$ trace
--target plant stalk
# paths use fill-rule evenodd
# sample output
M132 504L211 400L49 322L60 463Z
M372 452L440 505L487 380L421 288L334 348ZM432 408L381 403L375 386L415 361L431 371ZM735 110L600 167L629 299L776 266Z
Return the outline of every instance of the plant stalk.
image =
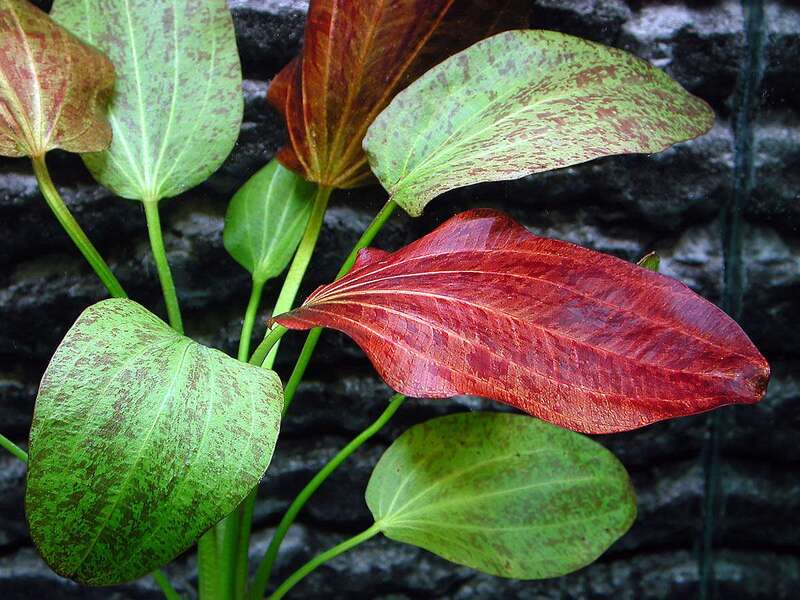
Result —
M278 600L284 597L295 585L319 566L377 535L380 531L380 526L376 523L366 530L359 534L348 539L311 560L301 567L282 583L273 594L269 596L269 600Z
M159 212L158 201L144 200L143 202L152 252L159 276L170 324L178 333L183 334L184 330L176 289L166 254L163 238Z
M250 355L250 350L253 330L260 305L265 281L257 281L254 279L252 285L252 291L246 311L239 343L237 359L243 362L247 362Z
M29 462L27 453L14 443L10 440L1 434L0 435L0 447L3 447L5 449L18 459L25 463Z
M32 158L33 169L41 191L49 207L65 231L90 265L112 296L118 298L127 298L126 293L108 265L88 238L70 212L51 179L44 156Z
M292 503L279 524L275 532L268 548L259 566L252 586L248 596L250 600L261 600L266 590L270 576L282 542L297 516L309 499L331 474L351 455L368 440L381 430L402 405L406 397L400 394L395 394L391 399L389 405L377 419L330 460L301 491Z
M257 493L257 486L248 495L235 512L224 520L223 564L227 571L223 577L228 587L224 589L236 600L241 600L245 595L248 577L250 532ZM311 215L303 236L288 271L272 313L276 315L290 310L293 304L317 243L321 229L324 223L324 217L333 188L321 186L317 190ZM277 326L268 330L263 340L250 360L250 364L260 365L264 368L272 368L281 337L288 331L284 328Z
M164 573L160 570L157 570L152 573L153 578L160 588L168 600L181 600L181 596L176 591Z
M227 600L229 596L220 595L219 563L218 556L216 529L213 527L203 535L198 542L198 564L199 596L200 600Z
M304 375L322 332L322 328L315 328L310 331L302 348L301 352L284 390L284 415L292 402L297 389ZM369 245L391 216L398 205L390 199L379 212L362 235L341 267L336 277L337 280L347 274L355 262L359 251Z

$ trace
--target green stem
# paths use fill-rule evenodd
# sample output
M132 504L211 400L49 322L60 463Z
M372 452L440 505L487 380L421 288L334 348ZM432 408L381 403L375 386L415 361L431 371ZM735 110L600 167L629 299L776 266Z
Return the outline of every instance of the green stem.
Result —
M28 457L27 453L15 444L10 440L1 434L0 435L0 447L3 447L5 449L18 459L26 463L28 462Z
M271 368L273 360L268 360L268 354L271 354L271 350L277 345L280 340L289 330L285 327L278 325L269 330L266 336L258 346L250 359L250 364L267 368Z
M238 361L247 362L249 356L253 329L260 305L264 286L264 282L253 280L251 295L245 315L238 350Z
M315 196L313 209L303 236L288 271L272 313L276 315L286 312L291 309L312 256L324 222L324 217L333 188L320 186ZM233 585L234 598L238 600L244 597L248 577L250 533L258 487L255 487L240 505L236 514L229 516L226 520L224 544L226 554L225 559L227 564L235 565ZM280 339L286 332L285 328L277 326L270 329L249 362L267 368L273 367ZM227 553L235 550L236 554L232 559Z
M301 510L310 498L329 476L351 455L368 440L380 431L401 406L406 397L400 394L395 394L387 407L377 419L330 460L301 491L292 503L279 524L274 534L266 553L259 566L249 594L250 600L257 600L263 597L276 559L278 555L282 541Z
M33 169L41 191L48 205L65 231L82 254L113 297L123 298L128 296L106 262L101 256L70 212L56 188L50 176L44 156L32 158Z
M158 203L157 201L145 200L143 202L151 246L161 285L170 324L175 330L182 334L184 333L183 324L175 286L167 258L163 240Z
M313 354L322 332L322 328L315 328L310 331L303 346L299 357L284 390L284 415L292 402L297 389ZM354 247L337 274L336 279L343 277L350 269L356 261L359 251L369 245L391 216L398 205L390 199L379 212L365 231Z
M284 581L269 598L269 600L278 600L284 597L295 585L319 566L351 549L365 541L370 539L380 532L380 527L377 523L361 533L346 540L338 545L319 555L305 564Z
M177 593L164 573L160 570L157 570L151 574L152 576L168 600L181 600L181 596Z
M216 529L212 528L202 536L198 542L198 564L199 594L200 600L227 600L227 596L220 596L220 585L218 565Z

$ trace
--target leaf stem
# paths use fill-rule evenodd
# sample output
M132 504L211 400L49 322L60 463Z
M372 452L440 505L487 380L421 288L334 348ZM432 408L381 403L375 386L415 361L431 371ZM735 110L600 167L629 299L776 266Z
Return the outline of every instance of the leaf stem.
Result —
M302 348L301 352L284 390L284 415L292 402L297 389L313 354L322 332L322 328L315 328L310 331ZM391 216L397 207L396 203L390 199L379 212L357 242L337 274L336 279L343 277L348 272L355 262L359 251L369 245Z
M175 286L170 267L167 258L164 244L160 219L158 201L144 200L143 202L151 247L158 273L167 310L170 325L180 334L184 333L183 324Z
M40 189L49 207L65 231L90 265L113 297L120 298L127 298L126 293L108 265L88 238L67 207L63 199L57 190L50 176L44 156L32 158L33 169Z
M253 329L260 305L264 286L264 281L258 281L254 279L252 285L252 289L251 294L244 318L243 325L238 348L238 360L247 362L249 356Z
M164 573L160 570L157 570L152 573L153 578L160 588L168 600L181 600L181 596L176 591Z
M314 558L301 567L282 583L273 594L269 596L269 600L278 600L284 597L295 585L319 566L377 535L380 531L380 524L374 524L361 533L348 539Z
M198 542L198 564L199 594L200 600L227 600L227 596L220 596L220 585L218 565L219 566L216 529L213 527L202 536Z
M258 600L263 597L276 559L283 539L299 513L310 498L331 474L351 455L368 440L381 430L402 405L406 397L400 394L395 394L391 399L389 404L378 418L330 460L301 491L292 503L280 522L275 532L268 548L259 566L249 594L250 600Z
M231 581L229 572L223 578L229 586L225 593L233 592L233 598L240 599L244 597L249 569L249 551L250 533L258 487L255 487L248 495L234 514L228 516L224 522L224 567L235 569ZM314 205L303 236L288 271L272 313L275 316L291 309L317 243L321 229L324 223L324 217L333 188L319 185L314 200ZM280 339L288 331L279 325L269 329L250 360L250 364L260 365L264 368L271 368L274 362Z
M29 462L27 453L14 443L3 435L0 433L0 447L3 447L5 449L18 459L25 463Z
M258 346L250 359L250 364L258 366L263 366L263 368L269 368L273 365L267 363L268 354L270 354L272 349L277 345L280 340L289 330L285 327L278 325L268 331L267 335Z

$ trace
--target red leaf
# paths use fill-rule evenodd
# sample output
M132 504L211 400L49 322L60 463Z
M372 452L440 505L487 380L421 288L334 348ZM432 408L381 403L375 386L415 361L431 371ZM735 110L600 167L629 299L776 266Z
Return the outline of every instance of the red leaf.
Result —
M350 188L368 183L372 177L361 143L370 124L397 93L438 62L493 33L528 25L528 0L311 0L306 28L303 52L277 75L270 87L268 99L284 115L289 133L289 144L278 153L279 160L311 181L338 188Z
M46 14L26 0L1 0L0 5L0 156L42 156L54 147L79 153L105 150L111 142L111 129L106 116L106 107L114 86L114 70L110 61L96 49L84 43L56 23Z
M393 254L367 249L347 276L314 292L301 307L274 320L289 328L331 327L349 335L360 345L385 380L397 391L413 397L447 397L459 394L472 394L499 400L557 425L588 433L607 433L637 428L659 420L692 414L728 404L757 402L764 396L770 367L736 323L721 310L675 280L624 261L565 242L536 237L504 214L489 210L474 210L457 215L428 235Z

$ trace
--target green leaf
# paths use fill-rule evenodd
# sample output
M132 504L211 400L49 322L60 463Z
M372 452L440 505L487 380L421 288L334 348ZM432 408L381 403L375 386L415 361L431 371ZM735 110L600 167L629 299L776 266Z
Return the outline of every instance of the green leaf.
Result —
M253 275L254 282L262 283L281 274L290 261L302 238L313 207L313 199L317 186L284 167L276 160L272 160L245 183L234 196L227 211L224 230L224 245L229 254L240 264Z
M122 197L151 201L174 196L201 183L216 171L231 151L238 136L243 114L242 77L232 20L226 0L56 0L51 14L54 19L107 54L116 68L117 80L110 111L113 141L109 150L84 156L85 163L97 181Z
M563 34L548 31L520 30L502 33L478 43L436 66L396 97L371 126L363 143L373 170L396 203L414 216L420 215L428 202L445 191L480 182L507 180L587 161L598 157L624 153L653 153L702 134L712 126L714 115L706 103L690 94L658 69L626 52Z
M660 256L655 252L650 252L638 261L637 265L644 268L655 272L659 272L660 268Z
M625 469L610 452L588 438L527 416L495 413L465 413L438 418L411 428L393 443L379 461L368 484L365 498L378 526L388 538L422 547L448 560L497 576L521 579L539 579L564 575L592 562L631 527L636 513L635 497Z
M270 462L279 429L282 392L277 374L241 363L178 334L141 306L129 300L106 300L85 310L63 340L43 377L36 404L30 437L26 508L31 535L44 559L55 572L88 585L111 585L135 579L164 564L188 548L206 530L232 511L260 480Z

